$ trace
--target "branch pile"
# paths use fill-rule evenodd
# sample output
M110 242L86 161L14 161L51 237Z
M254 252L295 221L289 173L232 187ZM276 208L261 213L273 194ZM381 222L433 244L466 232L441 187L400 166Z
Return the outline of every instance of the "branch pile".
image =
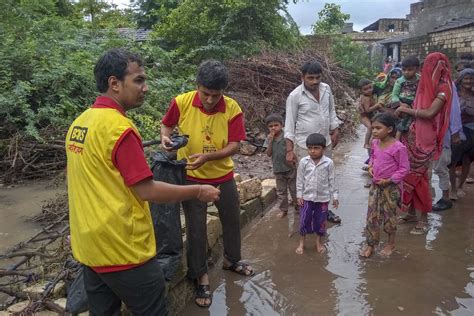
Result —
M18 133L9 139L1 141L5 147L0 146L0 173L2 176L1 182L9 183L21 180L50 177L64 170L66 164L66 160L63 136L60 140L57 135L64 135L64 133L53 128L49 127L41 130L41 142L31 137Z
M65 313L64 308L56 304L53 300L64 294L65 284L70 283L79 270L80 266L72 257L68 239L69 230L66 194L62 194L43 206L42 214L32 220L49 223L42 230L28 240L21 243L12 248L5 253L0 255L0 292L9 296L5 303L7 306L21 301L26 303L24 308L20 313L24 315L32 315L44 309L48 309L61 314ZM42 291L33 295L27 288L36 284L42 285Z
M231 60L226 63L229 70L230 80L228 94L239 102L243 108L247 126L253 128L257 127L264 131L264 118L272 112L284 115L286 100L291 91L301 84L301 77L299 69L306 61L315 60L319 61L323 68L323 82L328 83L332 90L336 100L336 111L339 117L343 122L343 134L350 135L354 129L354 125L352 121L353 111L353 104L352 89L346 83L351 76L350 72L346 71L330 61L327 55L320 54L314 48L299 52L287 53L265 52L261 54L244 59Z

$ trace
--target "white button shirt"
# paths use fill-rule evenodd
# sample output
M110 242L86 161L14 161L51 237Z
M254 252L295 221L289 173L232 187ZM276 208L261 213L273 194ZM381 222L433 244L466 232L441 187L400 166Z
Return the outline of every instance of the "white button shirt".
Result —
M338 190L335 181L335 173L334 162L329 158L323 155L317 164L308 156L302 158L298 165L296 189L297 189L297 197L302 198L307 201L318 202L329 202L331 199L336 200L338 199Z
M285 137L302 148L306 148L306 138L313 133L319 133L326 137L326 146L331 146L331 141L329 131L335 129L339 126L340 122L336 115L335 108L334 98L329 85L321 82L319 85L319 101L305 88L303 83L291 92L286 102Z

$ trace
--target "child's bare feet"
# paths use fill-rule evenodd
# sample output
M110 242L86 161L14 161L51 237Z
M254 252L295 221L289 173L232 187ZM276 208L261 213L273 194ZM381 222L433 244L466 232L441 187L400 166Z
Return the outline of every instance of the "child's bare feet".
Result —
M380 251L380 255L387 257L391 255L395 249L395 246L392 244L386 244L382 250Z
M317 252L321 254L324 254L327 250L327 249L324 245L320 245L318 246L317 244L316 248Z
M297 254L302 255L304 251L302 246L299 246L295 251Z
M374 248L373 246L366 246L365 248L360 251L359 255L364 258L368 258L372 255Z
M281 218L279 219L286 217L287 215L287 211L283 211L281 209L277 215L277 218Z

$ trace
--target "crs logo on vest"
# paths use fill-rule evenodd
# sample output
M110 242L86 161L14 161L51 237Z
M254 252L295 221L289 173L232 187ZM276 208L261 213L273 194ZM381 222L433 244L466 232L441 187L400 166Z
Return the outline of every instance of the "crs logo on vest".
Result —
M74 126L72 132L71 131L70 141L79 143L84 144L85 139L88 131L88 128L86 127Z

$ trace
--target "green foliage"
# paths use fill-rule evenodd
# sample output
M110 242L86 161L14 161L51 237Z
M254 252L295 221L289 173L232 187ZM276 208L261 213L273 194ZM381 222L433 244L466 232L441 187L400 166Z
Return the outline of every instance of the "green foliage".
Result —
M184 55L188 54L191 60L202 58L202 56L219 58L232 57L244 54L249 54L257 52L263 47L284 48L293 47L299 43L299 33L294 23L279 13L286 12L286 4L279 0L258 1L244 0L184 0L181 5L172 11L161 24L155 26L156 36L164 40L165 48L176 49L179 54Z
M164 20L164 19L172 10L177 8L182 1L180 0L164 0L160 1L152 0L131 0L132 5L138 10L137 22L139 27L147 29L151 29L154 25Z
M352 73L351 84L352 86L356 87L358 82L362 78L366 78L370 79L374 77L377 72L377 70L370 57L370 56L365 47L359 44L352 42L350 37L345 35L339 35L333 38L332 49L332 53L336 62L343 68L351 72Z
M340 33L346 21L350 19L350 15L346 14L341 11L341 6L333 3L325 3L324 7L318 14L319 19L313 26L313 34L333 34Z

